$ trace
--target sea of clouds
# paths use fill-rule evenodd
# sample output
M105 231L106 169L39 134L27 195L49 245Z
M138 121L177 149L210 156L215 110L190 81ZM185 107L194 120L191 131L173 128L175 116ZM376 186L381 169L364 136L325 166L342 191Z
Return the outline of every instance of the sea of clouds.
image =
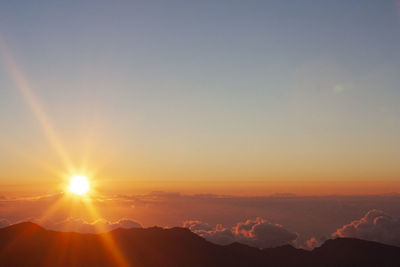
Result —
M69 208L63 193L25 198L11 198L4 196L0 198L0 227L24 221L33 221L49 229L61 231L72 231L86 233L94 233L108 231L118 228L133 228L155 226L169 227L180 226L188 228L195 233L214 243L224 245L237 242L261 248L274 247L289 244L299 247L311 249L319 245L328 238L351 237L380 242L400 246L400 195L342 196L309 196L281 195L254 197L246 197L211 195L188 195L177 193L153 192L148 194L103 196L92 200L90 205L99 217L95 219L83 208L84 203L71 203Z

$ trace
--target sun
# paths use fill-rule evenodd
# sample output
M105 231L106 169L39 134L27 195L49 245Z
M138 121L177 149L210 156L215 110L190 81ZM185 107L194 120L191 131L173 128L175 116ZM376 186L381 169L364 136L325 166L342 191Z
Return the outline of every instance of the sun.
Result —
M86 176L82 175L76 175L72 177L71 176L70 183L68 189L71 193L82 196L83 195L87 194L90 188L90 186L89 181Z

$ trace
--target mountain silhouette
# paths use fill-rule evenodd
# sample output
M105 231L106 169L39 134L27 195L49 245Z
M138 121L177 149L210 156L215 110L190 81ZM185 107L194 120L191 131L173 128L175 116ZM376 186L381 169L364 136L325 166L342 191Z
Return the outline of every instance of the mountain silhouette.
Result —
M274 248L260 249L238 243L234 243L226 246L217 245L209 242L185 228L175 228L165 229L160 227L124 229L117 229L108 233L100 234L87 234L60 232L47 230L33 223L25 222L0 229L0 266L70 266L116 266L120 265L131 266L175 266L281 266L400 266L400 248L373 242L356 239L342 238L327 241L320 247L310 251L295 248L289 245ZM118 258L123 260L118 262Z

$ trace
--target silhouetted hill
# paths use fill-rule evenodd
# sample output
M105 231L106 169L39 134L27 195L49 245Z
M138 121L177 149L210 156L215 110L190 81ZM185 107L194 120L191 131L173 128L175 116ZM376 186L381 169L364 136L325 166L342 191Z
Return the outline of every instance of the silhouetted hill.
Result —
M128 266L195 266L339 266L400 266L400 248L372 242L355 239L342 239L328 240L319 248L309 251L297 249L289 245L262 250L237 243L225 246L216 245L209 242L185 228L176 228L166 229L155 227L144 229L118 229L105 234L84 234L59 232L47 230L33 223L21 223L0 229L0 266L116 266L124 264Z

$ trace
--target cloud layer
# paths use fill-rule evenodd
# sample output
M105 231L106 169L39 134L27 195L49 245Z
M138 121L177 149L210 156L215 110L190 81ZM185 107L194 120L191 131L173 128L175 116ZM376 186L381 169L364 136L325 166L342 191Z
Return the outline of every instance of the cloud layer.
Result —
M123 228L127 229L132 228L142 228L141 224L133 220L127 219L123 219L113 222L105 220L97 220L93 222L88 222L84 220L80 219L72 218L66 218L68 219L55 223L48 222L44 223L38 223L49 229L60 231L76 232L85 233L100 233L110 231L119 228Z
M273 223L267 220L258 217L255 219L251 219L234 224L232 227L224 227L221 223L213 227L208 223L198 220L190 220L184 221L183 226L189 229L193 232L216 244L226 245L237 242L260 248L267 248L281 246L287 244L306 249L312 249L321 245L327 239L323 236L318 238L314 237L304 241L300 239L298 234L288 230L279 224ZM400 246L400 218L393 217L381 210L374 209L369 211L360 219L355 220L338 228L331 236L333 237L356 238L378 242L391 245ZM55 222L38 220L40 219L30 218L23 221L32 221L39 224L48 229L59 231L77 232L84 233L98 233L110 231L119 228L142 228L141 224L134 220L125 218L114 221L109 221L102 219L90 222L76 218L69 218ZM11 224L8 219L0 219L0 229Z
M29 220L40 224L46 228L58 230L94 232L93 228L101 228L109 230L119 227L118 222L123 218L128 218L134 222L138 222L145 227L150 227L156 225L163 227L173 227L181 224L185 221L196 219L198 226L193 231L200 232L210 240L214 240L227 243L235 241L253 242L256 236L263 240L257 230L265 226L256 226L251 238L235 230L239 221L244 225L249 218L268 218L268 222L273 222L271 228L275 231L274 223L279 223L291 232L299 234L296 240L296 245L311 248L321 243L322 237L328 237L348 223L363 217L365 213L373 208L384 211L394 217L400 217L400 194L368 196L299 196L283 194L270 196L250 197L214 195L207 194L199 195L194 195L169 192L153 192L146 194L122 195L104 195L99 193L91 202L91 208L95 210L99 217L93 217L84 202L75 200L62 193L25 197L4 196L0 198L0 218L5 219L0 226ZM96 227L103 224L106 226ZM247 227L242 225L238 228Z
M281 246L293 242L297 239L297 234L289 231L278 224L274 224L264 219L257 218L254 220L248 220L244 222L240 222L230 229L226 228L219 224L214 229L206 223L199 221L185 221L183 225L211 242L218 244L225 245L235 242L243 243L254 247L265 248Z
M400 246L400 219L391 216L380 210L373 209L367 212L364 217L358 220L355 220L350 223L345 225L337 230L333 235L335 237L350 237L379 242L392 245Z

